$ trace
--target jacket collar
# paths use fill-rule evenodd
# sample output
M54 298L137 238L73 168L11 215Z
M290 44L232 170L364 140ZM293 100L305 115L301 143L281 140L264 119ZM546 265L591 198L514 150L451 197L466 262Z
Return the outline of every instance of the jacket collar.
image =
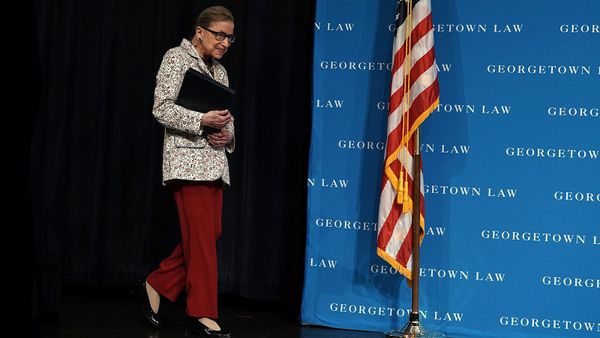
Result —
M180 47L184 49L191 57L198 60L199 67L212 76L213 76L204 63L205 62L200 62L200 57L197 50L196 49L193 45L190 40L183 38ZM218 61L213 59L212 62L213 62L213 66L215 70L221 66L219 62Z
M200 59L198 58L200 57L196 49L191 42L191 41L184 38L181 43L180 46L181 47L192 57L196 59Z

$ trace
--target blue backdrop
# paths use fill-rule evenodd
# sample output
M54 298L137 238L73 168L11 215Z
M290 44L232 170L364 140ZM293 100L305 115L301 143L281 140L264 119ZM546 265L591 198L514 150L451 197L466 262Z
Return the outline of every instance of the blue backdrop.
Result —
M421 126L427 233L422 246L420 305L422 324L428 329L441 331L452 337L598 337L600 333L600 34L599 22L600 0L498 1L462 0L432 0L441 106ZM405 279L376 255L377 214L385 143L385 133L396 0L318 0L315 27L313 125L310 163L305 286L301 316L302 323L361 330L385 331L406 325L412 301Z

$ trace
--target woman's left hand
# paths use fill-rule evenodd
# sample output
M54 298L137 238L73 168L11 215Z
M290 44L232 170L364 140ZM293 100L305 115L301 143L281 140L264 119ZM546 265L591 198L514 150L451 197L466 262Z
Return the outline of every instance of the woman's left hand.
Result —
M224 147L229 144L232 140L234 135L230 132L226 130L222 130L219 132L215 132L209 133L207 137L208 139L209 144L213 146L218 148L220 147Z

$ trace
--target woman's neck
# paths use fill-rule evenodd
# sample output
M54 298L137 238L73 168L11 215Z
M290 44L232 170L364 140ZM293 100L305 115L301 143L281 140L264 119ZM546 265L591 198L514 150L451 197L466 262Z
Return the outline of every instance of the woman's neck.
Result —
M200 41L198 40L192 40L192 44L196 50L198 54L205 62L209 62L211 58L206 52L203 48Z

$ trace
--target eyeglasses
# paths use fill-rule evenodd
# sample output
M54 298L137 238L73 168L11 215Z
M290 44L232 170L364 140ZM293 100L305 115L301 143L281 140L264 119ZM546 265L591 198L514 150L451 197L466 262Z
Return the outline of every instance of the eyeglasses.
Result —
M235 42L236 38L237 37L233 34L227 34L223 32L217 32L207 28L203 26L199 26L202 28L214 34L217 41L224 41L226 37L230 44L232 44Z

